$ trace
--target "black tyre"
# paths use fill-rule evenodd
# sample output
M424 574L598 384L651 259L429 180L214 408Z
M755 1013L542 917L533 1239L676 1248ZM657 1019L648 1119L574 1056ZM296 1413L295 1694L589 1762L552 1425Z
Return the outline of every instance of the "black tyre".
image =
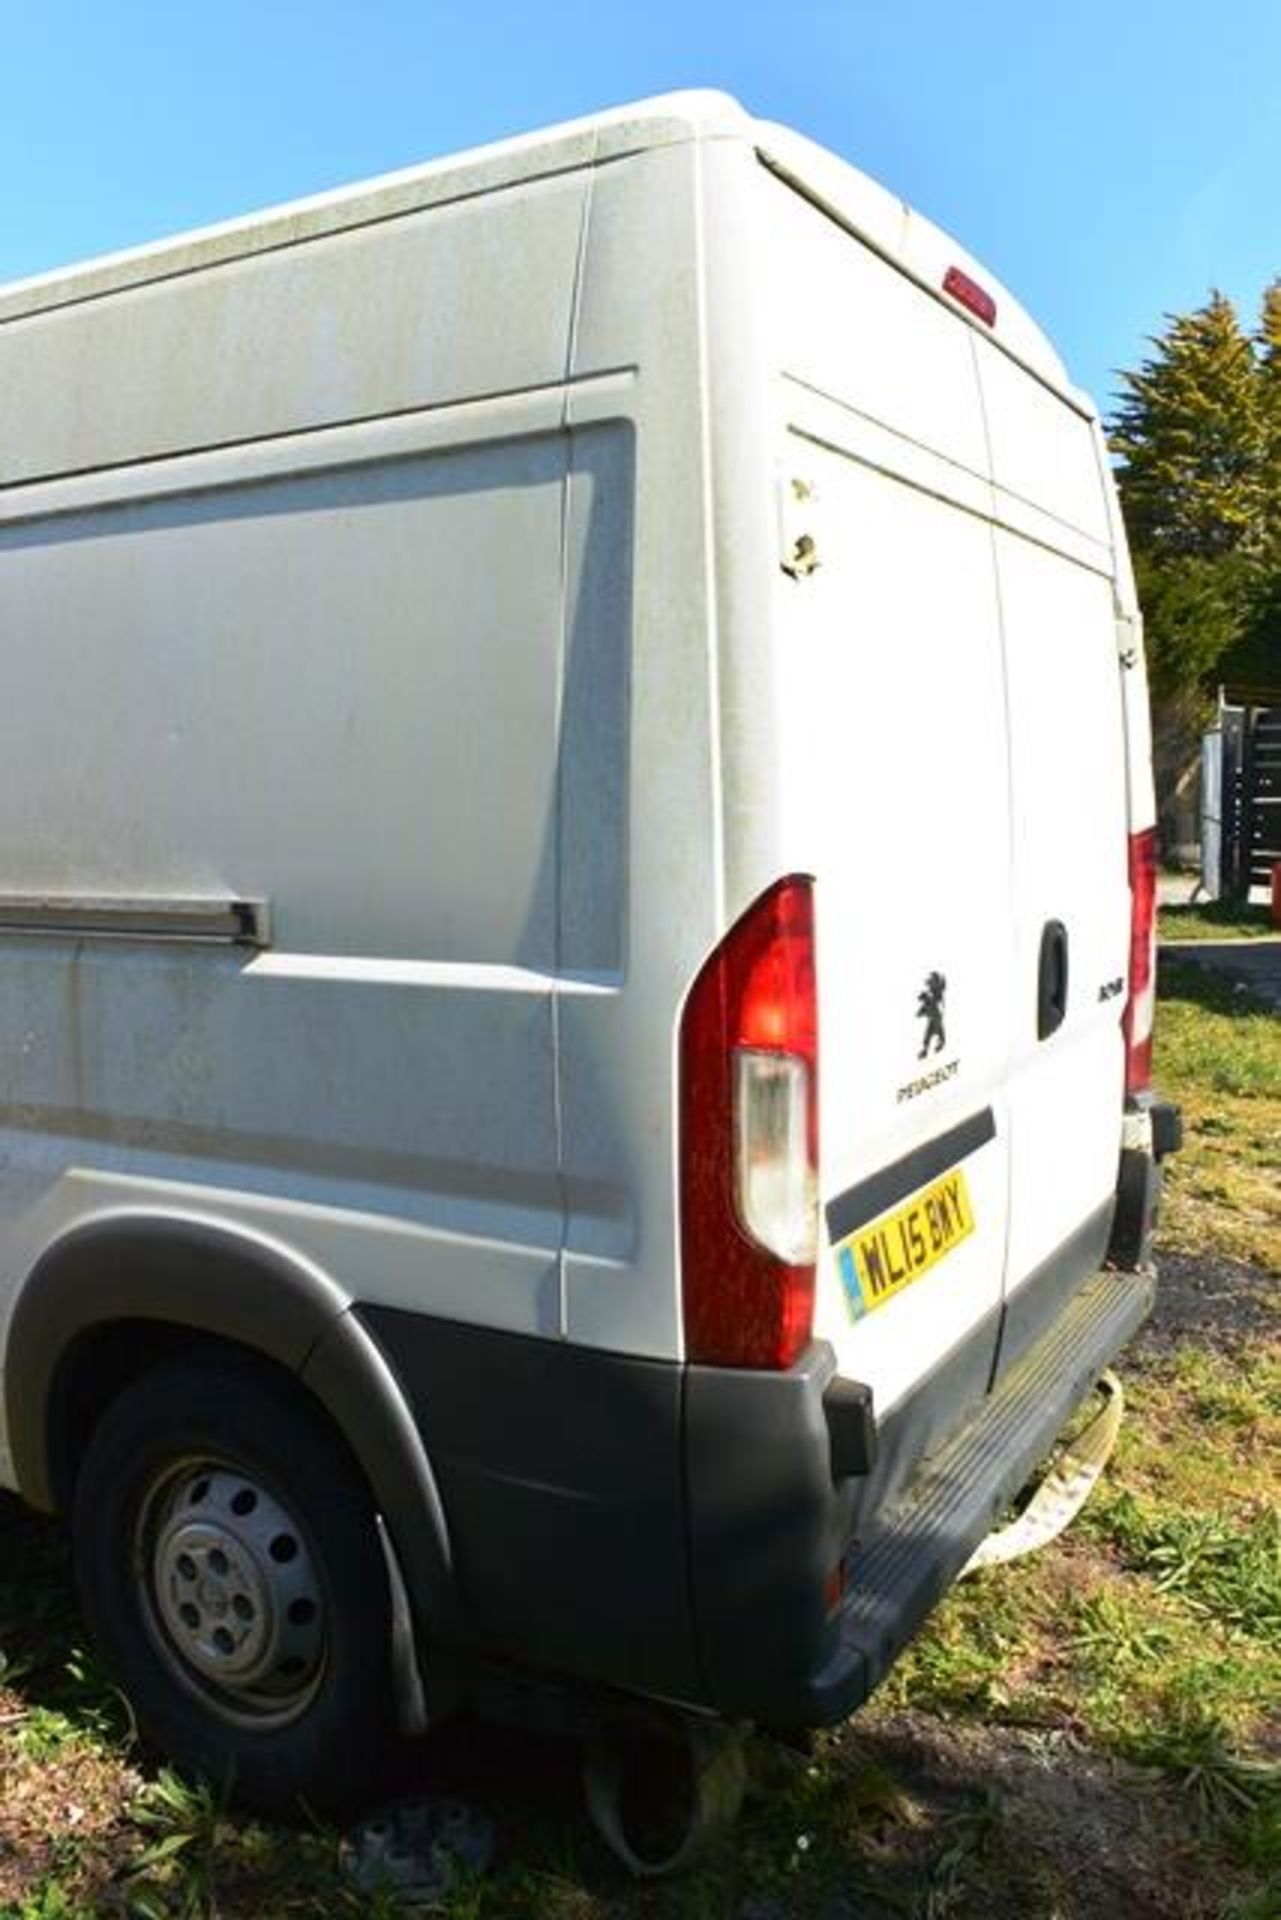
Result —
M187 1771L209 1778L243 1805L274 1815L306 1808L332 1812L374 1799L385 1787L396 1746L388 1581L375 1516L362 1480L339 1438L303 1394L265 1368L220 1357L159 1368L130 1386L95 1429L77 1482L72 1521L76 1571L82 1610L106 1658L116 1669L145 1736Z

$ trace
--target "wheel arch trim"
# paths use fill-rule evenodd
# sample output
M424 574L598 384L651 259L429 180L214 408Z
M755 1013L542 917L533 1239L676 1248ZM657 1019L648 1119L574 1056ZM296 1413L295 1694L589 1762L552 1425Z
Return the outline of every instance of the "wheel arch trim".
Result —
M294 1376L325 1409L361 1467L403 1570L421 1643L429 1619L435 1632L456 1624L457 1602L448 1528L439 1490L419 1428L389 1361L339 1285L308 1260L269 1238L196 1215L151 1211L102 1215L75 1226L50 1243L28 1274L18 1294L8 1330L3 1377L8 1438L18 1490L30 1505L52 1513L60 1507L55 1430L59 1373L80 1339L128 1322L218 1338L274 1363Z

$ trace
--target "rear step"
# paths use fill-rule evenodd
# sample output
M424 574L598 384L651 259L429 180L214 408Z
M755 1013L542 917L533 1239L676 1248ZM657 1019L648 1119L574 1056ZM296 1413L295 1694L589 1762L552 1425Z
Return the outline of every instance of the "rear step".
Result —
M840 1718L867 1697L1051 1447L1066 1421L1150 1310L1156 1283L1151 1275L1110 1272L1094 1276L1043 1340L1014 1369L963 1432L924 1464L903 1502L865 1545L856 1542L848 1561L846 1595L840 1620L840 1650L814 1685L828 1721Z

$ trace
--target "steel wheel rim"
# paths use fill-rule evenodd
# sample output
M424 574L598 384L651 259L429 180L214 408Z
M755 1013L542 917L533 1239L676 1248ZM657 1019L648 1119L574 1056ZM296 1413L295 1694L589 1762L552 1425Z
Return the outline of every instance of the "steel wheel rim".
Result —
M292 1724L309 1707L321 1685L329 1655L328 1609L318 1562L305 1529L274 1489L230 1459L189 1458L169 1466L152 1481L140 1505L135 1565L149 1634L172 1672L189 1693L225 1722L264 1729Z

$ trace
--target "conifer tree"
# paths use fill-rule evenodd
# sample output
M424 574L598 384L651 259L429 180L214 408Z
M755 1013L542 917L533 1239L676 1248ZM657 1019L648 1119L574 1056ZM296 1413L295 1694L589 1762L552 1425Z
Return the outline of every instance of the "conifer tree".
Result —
M1263 527L1262 535L1266 569L1271 576L1281 573L1281 275L1265 290L1257 335Z
M1248 654L1253 669L1267 638L1281 575L1281 291L1280 281L1265 296L1259 335L1246 334L1230 301L1215 291L1204 306L1186 315L1173 315L1138 371L1121 375L1123 390L1113 418L1112 447L1120 460L1117 475L1144 610L1153 691L1158 701L1194 706L1228 660Z
M1279 277L1264 293L1255 343L1257 358L1261 441L1260 468L1261 477L1259 560L1252 570L1244 632L1218 662L1215 677L1250 688L1273 690L1281 688L1281 281Z
M1193 556L1204 559L1256 552L1261 537L1262 439L1261 379L1254 349L1229 300L1215 291L1205 306L1190 314L1170 316L1167 331L1153 341L1154 353L1137 372L1121 374L1124 390L1114 419L1113 447L1123 462L1119 476L1128 524L1137 545L1158 557Z

